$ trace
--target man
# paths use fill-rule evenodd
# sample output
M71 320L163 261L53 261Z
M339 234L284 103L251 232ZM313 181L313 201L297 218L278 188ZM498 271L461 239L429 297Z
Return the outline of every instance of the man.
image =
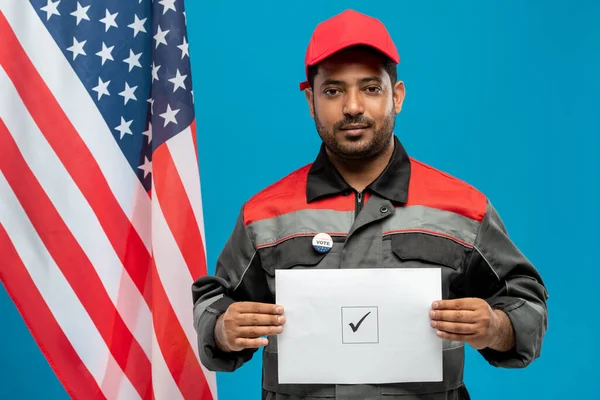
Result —
M315 162L292 173L259 193L244 204L235 228L217 263L216 276L201 278L193 286L195 324L198 334L200 358L207 369L232 372L249 360L257 349L263 347L263 398L270 399L469 399L463 381L464 342L476 349L494 366L514 368L525 367L540 355L541 345L547 326L546 290L537 271L509 239L499 216L485 196L466 184L409 157L394 133L395 115L401 111L405 90L403 82L397 81L396 68L399 58L396 48L385 27L376 19L348 10L318 25L307 50L306 63L307 82L301 84L323 145ZM276 337L284 329L286 318L283 305L275 304L274 278L276 269L299 268L401 268L441 266L443 299L433 302L430 313L431 325L443 342L443 382L366 385L294 385L278 383ZM333 247L328 253L313 250L312 239L317 233L326 233L333 237Z

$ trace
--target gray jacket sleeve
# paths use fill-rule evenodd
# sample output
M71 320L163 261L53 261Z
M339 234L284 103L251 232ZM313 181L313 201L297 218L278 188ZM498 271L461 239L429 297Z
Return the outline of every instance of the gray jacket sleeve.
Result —
M214 335L214 330L217 319L233 303L237 301L273 302L269 292L258 254L246 230L242 209L232 233L225 245L217 261L215 275L203 277L194 282L192 286L192 291L194 306L194 325L197 335L200 361L208 370L229 372L235 370L251 359L256 350L252 349L229 353L220 351L216 345Z
M466 296L485 298L492 308L500 309L508 315L514 329L516 346L507 352L500 352L490 349L483 349L479 352L491 365L508 368L523 368L540 356L542 343L547 327L547 303L548 295L540 274L510 239L498 214L488 200L486 214L479 229L475 243L475 247L466 270Z

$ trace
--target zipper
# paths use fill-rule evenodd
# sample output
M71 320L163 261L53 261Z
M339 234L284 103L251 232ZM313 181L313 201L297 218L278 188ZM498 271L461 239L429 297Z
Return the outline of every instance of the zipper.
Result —
M361 192L357 192L356 198L355 217L356 218L362 209L363 205L363 193Z

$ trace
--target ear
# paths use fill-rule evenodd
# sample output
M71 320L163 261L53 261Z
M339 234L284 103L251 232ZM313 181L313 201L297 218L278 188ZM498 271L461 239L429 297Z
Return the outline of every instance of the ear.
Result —
M312 88L309 88L304 90L305 95L309 106L309 109L311 117L312 118L314 119L314 103L313 98L314 94Z
M406 93L404 84L402 81L398 81L394 86L393 93L393 97L395 113L398 114L400 113L405 96Z

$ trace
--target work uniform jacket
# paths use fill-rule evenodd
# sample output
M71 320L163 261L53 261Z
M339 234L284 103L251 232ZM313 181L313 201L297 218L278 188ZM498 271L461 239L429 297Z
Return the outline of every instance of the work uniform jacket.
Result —
M194 321L198 337L199 356L204 366L213 371L234 371L252 358L256 349L224 354L215 344L214 329L217 318L235 301L275 302L274 278L276 269L405 268L441 267L443 299L478 297L507 314L514 328L516 346L506 353L483 348L480 353L493 367L524 368L540 355L541 345L547 326L546 290L538 272L509 238L499 216L488 199L479 191L459 180L409 157L398 139L394 136L394 153L384 172L361 193L354 192L330 162L323 147L315 162L290 174L248 200L243 206L235 227L218 260L215 276L204 277L193 283ZM276 337L271 337L263 352L262 399L290 400L309 399L429 399L433 400L468 399L469 395L463 381L464 350L463 343L443 340L443 380L439 382L394 383L365 385L279 384ZM321 253L313 249L312 240L317 233L328 233L333 239L333 247L330 252Z

